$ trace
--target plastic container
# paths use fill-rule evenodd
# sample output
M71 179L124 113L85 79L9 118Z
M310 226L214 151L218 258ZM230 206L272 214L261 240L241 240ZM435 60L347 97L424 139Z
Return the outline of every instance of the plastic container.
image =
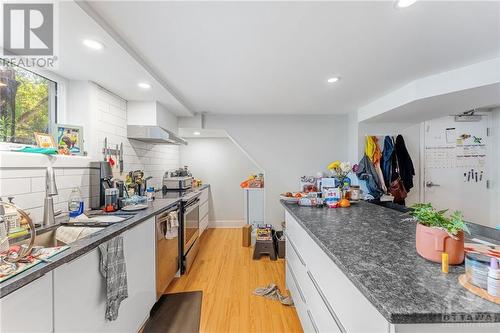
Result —
M152 187L148 187L146 191L147 200L150 202L154 200L154 188Z
M4 252L8 250L10 248L8 236L7 228L2 216L0 216L0 252Z
M283 231L275 231L273 235L275 246L277 252L278 258L285 258L285 249L286 247L285 242L285 238L283 235Z
M79 188L73 188L73 189L69 196L68 203L68 208L69 216L70 218L74 218L82 214L84 210L84 202Z
M487 286L487 290L490 295L495 296L500 296L500 270L498 260L495 258L491 258L490 261L490 266L488 271Z
M147 197L134 195L135 196L129 197L131 198L126 198L122 200L122 209L131 206L143 205L147 205L148 204L148 200Z
M104 211L107 212L113 212L117 210L118 210L118 196L119 192L118 188L108 188L110 189L105 189L105 200Z
M490 263L489 257L480 254L468 253L465 256L465 268L467 280L472 284L483 289L487 289L487 283L489 271L489 267Z

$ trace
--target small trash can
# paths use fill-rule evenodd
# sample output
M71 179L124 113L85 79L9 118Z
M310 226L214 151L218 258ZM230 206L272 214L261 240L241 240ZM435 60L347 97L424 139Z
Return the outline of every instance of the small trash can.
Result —
M275 247L277 251L278 258L285 258L285 238L283 232L284 231L277 231L274 233L274 237Z

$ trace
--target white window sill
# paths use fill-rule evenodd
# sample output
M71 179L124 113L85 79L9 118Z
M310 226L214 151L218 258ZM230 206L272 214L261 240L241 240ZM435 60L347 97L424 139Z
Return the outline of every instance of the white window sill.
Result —
M0 151L0 168L45 168L49 166L60 168L70 167L85 168L89 167L91 162L95 161L89 157L85 156L50 155L39 154L35 153L28 153L8 151Z

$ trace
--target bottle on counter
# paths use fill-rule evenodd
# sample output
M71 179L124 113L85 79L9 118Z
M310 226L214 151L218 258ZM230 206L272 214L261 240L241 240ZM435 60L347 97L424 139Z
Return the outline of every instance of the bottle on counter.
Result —
M490 265L488 273L487 284L487 290L490 295L495 296L500 296L500 271L498 259L494 258L490 258Z
M150 202L152 202L154 199L154 187L148 187L146 191L147 200Z
M82 195L79 188L75 187L77 188L73 188L72 192L70 194L68 201L68 208L69 216L70 218L74 218L82 214L84 210L84 203Z

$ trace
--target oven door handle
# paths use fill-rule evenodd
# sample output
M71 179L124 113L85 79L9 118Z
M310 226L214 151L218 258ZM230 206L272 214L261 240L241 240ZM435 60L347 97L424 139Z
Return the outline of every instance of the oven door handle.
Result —
M185 214L187 214L194 210L197 206L199 206L198 204L200 200L198 197L196 200L191 203L187 206L186 206L185 210Z
M187 208L184 208L187 212L188 208L190 208L196 205L197 206L200 201L200 198L197 198L194 200L185 207Z

